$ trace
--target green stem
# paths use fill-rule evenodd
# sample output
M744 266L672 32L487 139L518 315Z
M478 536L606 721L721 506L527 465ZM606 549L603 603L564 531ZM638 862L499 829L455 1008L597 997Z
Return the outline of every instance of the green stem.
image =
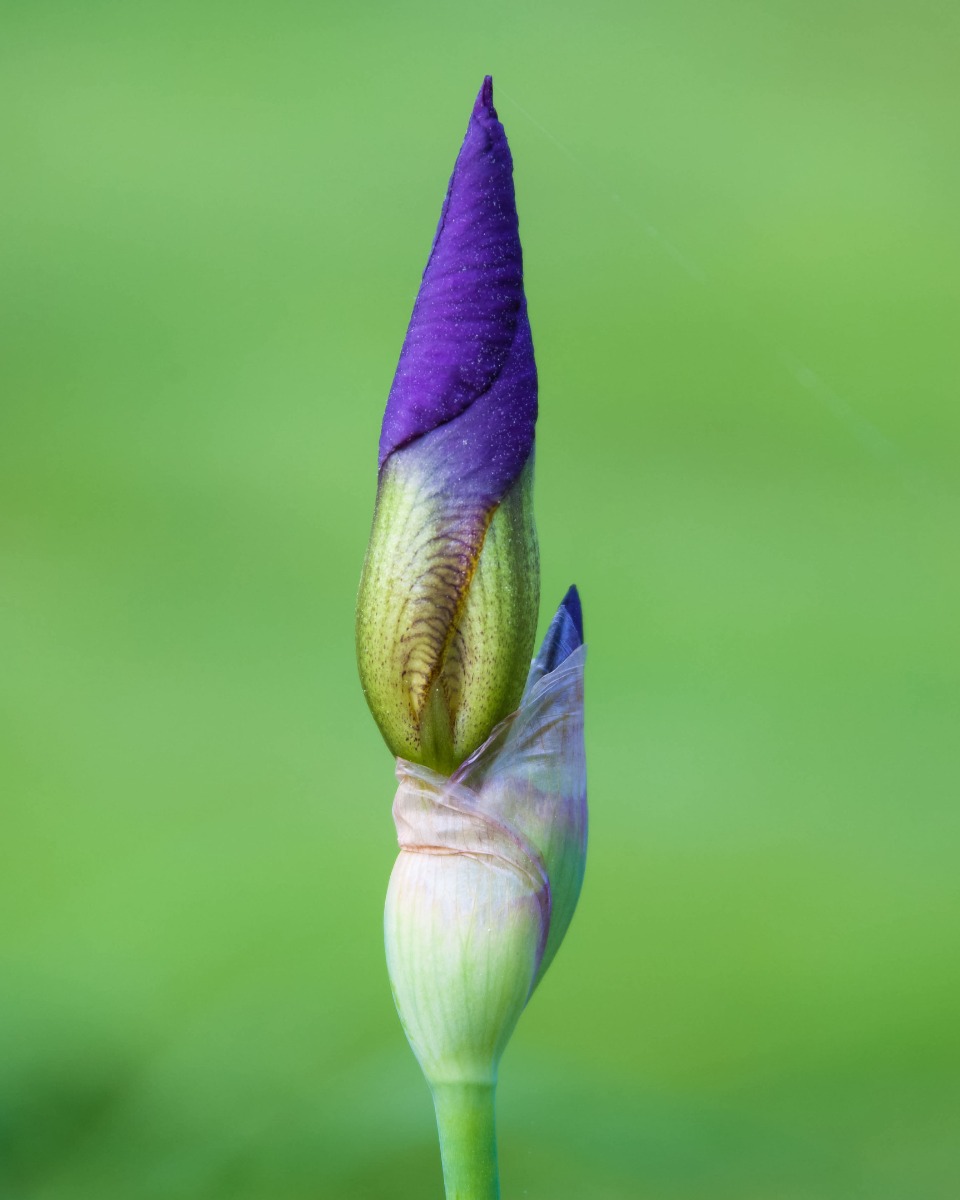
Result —
M448 1084L434 1085L433 1092L441 1150L446 1200L499 1200L500 1195L494 1115L495 1084Z

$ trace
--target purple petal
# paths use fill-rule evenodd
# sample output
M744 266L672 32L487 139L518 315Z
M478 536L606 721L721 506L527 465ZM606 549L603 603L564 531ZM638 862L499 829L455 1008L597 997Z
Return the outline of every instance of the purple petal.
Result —
M451 180L387 404L380 439L379 466L394 453L429 435L422 448L439 474L437 484L455 486L462 497L466 492L486 507L497 502L520 472L532 449L537 411L537 377L523 287L522 263L509 146L492 101L492 80L487 76L477 98Z

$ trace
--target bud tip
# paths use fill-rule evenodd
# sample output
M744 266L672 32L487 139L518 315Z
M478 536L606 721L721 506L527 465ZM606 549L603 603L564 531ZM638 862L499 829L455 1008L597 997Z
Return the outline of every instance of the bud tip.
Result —
M492 76L486 74L476 101L474 111L475 115L480 115L481 112L486 112L496 119L497 115L493 103L493 83Z
M575 584L570 586L561 603L561 607L567 612L573 623L581 644L584 639L582 609L579 593Z

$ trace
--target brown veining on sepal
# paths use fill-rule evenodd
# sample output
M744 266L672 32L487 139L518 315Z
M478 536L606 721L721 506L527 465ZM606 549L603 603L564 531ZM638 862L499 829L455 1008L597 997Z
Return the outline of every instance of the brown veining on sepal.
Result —
M427 472L425 458L413 448L392 455L381 476L373 529L361 583L357 615L357 650L361 681L374 715L393 754L450 772L483 741L492 727L518 703L533 643L539 598L539 567L531 500L532 460L501 502L488 510L446 493Z

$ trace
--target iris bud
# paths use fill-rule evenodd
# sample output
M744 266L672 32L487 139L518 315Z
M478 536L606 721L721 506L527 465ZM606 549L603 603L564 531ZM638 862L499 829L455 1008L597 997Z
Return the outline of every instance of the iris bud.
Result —
M533 443L537 409L537 377L523 287L523 272L509 148L493 105L491 80L487 78L478 96L449 186L385 411L380 442L378 488L372 532L360 586L357 613L357 652L361 682L372 712L392 753L449 776L487 737L495 725L517 707L532 651L539 603L539 562L532 508Z
M450 1084L493 1085L500 1056L526 1003L557 950L572 917L582 883L586 850L587 819L583 721L583 645L579 598L572 588L559 610L530 672L521 706L496 727L486 742L449 778L401 759L397 767L399 786L393 810L401 849L391 879L384 916L387 959L397 1009L412 1047L434 1091Z

